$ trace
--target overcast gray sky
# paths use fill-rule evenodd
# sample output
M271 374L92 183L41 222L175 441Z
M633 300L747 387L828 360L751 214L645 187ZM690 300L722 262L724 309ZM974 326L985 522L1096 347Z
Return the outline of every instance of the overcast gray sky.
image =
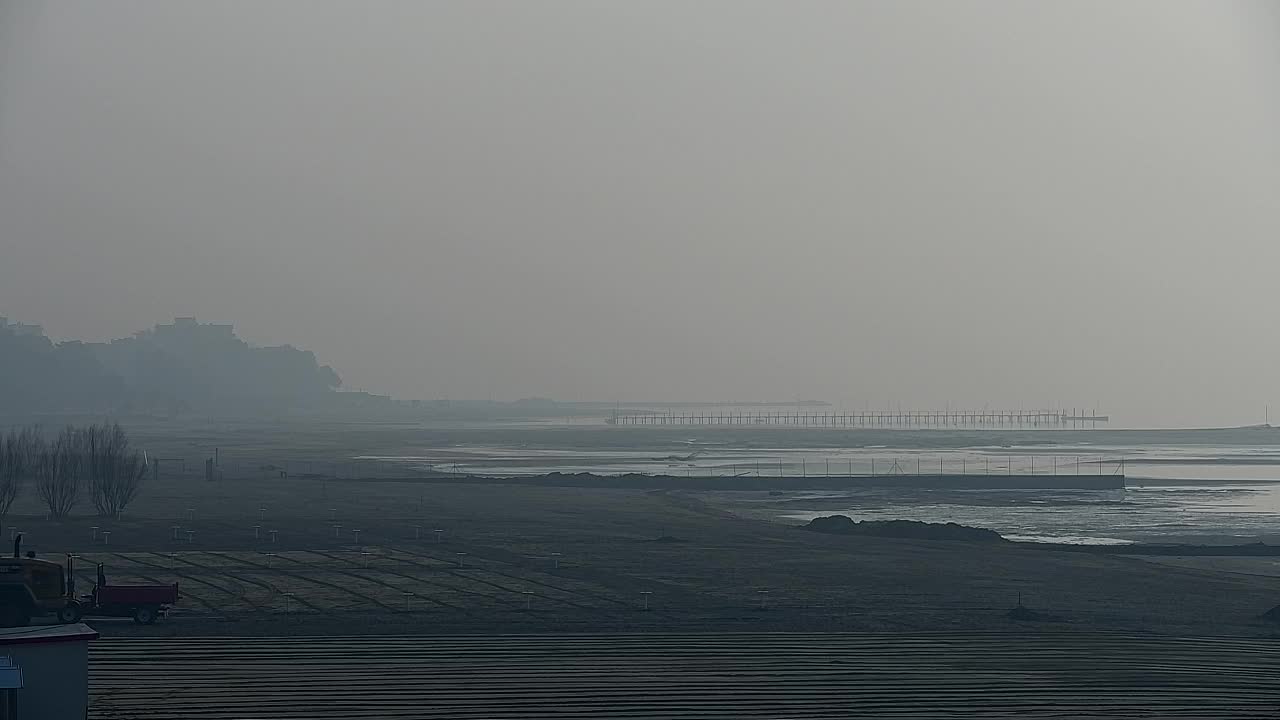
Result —
M1265 403L1280 403L1280 5L1236 2L477 2L0 2L0 315L45 325L54 338L108 339L184 314L235 325L246 340L311 348L353 387L407 397L615 399L827 399L857 407L1096 405L1128 424L1260 423Z

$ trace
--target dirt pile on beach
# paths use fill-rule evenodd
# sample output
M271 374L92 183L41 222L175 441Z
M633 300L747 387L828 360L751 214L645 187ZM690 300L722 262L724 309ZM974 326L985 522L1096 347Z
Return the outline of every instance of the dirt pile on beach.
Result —
M1005 613L1005 617L1011 620L1026 622L1064 622L1064 618L1028 608L1022 605L1019 605Z
M812 519L803 529L821 533L928 540L938 540L1003 543L1007 541L995 531L952 523L930 523L904 520L856 522L844 515L832 515Z

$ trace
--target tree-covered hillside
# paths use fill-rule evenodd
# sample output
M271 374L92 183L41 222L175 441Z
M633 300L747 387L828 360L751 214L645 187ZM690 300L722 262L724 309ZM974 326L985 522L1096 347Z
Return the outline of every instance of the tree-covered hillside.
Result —
M281 409L324 406L341 382L333 369L319 364L314 354L291 346L255 347L236 337L230 325L199 324L194 318L179 318L173 322L106 343L52 342L35 326L0 322L0 406L7 411L147 411L226 410L268 408Z

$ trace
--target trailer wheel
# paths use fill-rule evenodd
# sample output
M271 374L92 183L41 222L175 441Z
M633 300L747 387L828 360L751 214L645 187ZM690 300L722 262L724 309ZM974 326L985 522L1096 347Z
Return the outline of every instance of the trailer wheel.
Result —
M60 623L69 624L79 622L83 616L83 612L81 606L77 603L71 603L57 611L57 618Z
M135 609L133 615L133 619L137 624L148 625L153 624L157 618L157 611L155 607L146 606Z
M0 606L0 627L19 627L29 625L30 617L30 612L23 606L12 604L4 604Z

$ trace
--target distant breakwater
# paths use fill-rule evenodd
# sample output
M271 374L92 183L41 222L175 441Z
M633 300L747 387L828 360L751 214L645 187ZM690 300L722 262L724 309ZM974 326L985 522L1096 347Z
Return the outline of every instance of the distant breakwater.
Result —
M1026 489L1033 490L1109 490L1125 488L1125 476L1118 474L1095 475L1081 474L934 474L772 476L750 474L713 476L656 475L640 474L603 475L590 473L548 473L539 475L517 476L444 475L419 478L420 482L440 483L511 484L558 487L738 491L787 491L810 490L897 489L992 490ZM406 482L405 478L395 478L396 482Z

